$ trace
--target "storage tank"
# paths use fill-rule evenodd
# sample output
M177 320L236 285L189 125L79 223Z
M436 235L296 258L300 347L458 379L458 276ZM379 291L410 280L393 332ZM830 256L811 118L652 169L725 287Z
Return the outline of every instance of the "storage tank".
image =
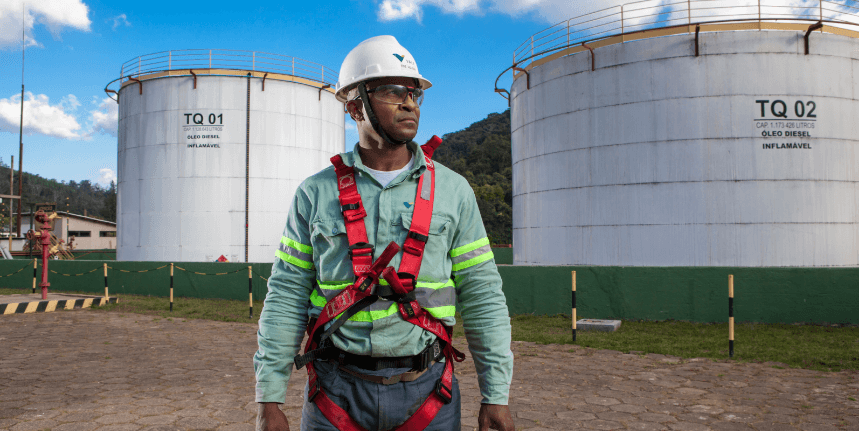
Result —
M214 50L180 50L140 56L123 64L117 90L106 89L117 94L119 105L118 138L117 261L213 261L222 256L233 262L273 262L293 195L302 180L327 166L331 156L344 150L344 106L332 94L337 72L318 64L296 58L260 52Z
M576 33L576 22L591 22L592 16L564 23L525 42L514 57L515 75L510 91L513 174L513 221L514 265L542 265L852 267L859 265L859 170L856 162L859 143L859 34L841 20L835 24L821 8L823 26L799 16L791 23L765 19L696 24L696 2L690 2L692 11L662 15L684 23L643 31L634 26L628 6L622 19L613 9L603 13L603 22L616 22L618 36L594 37L598 30Z

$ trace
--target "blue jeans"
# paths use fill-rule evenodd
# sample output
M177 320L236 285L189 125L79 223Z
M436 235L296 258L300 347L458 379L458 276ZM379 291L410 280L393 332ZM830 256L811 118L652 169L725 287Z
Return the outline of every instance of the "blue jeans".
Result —
M415 381L385 385L373 383L339 370L337 362L315 361L314 365L324 392L334 403L342 408L363 427L369 431L381 431L393 429L413 415L432 392L444 369L444 362L436 363ZM453 396L450 404L443 405L439 412L425 431L448 431L461 429L460 394L456 377L453 376ZM324 416L315 404L305 401L303 408L300 431L338 431ZM408 369L396 368L373 371L348 367L362 374L389 377L407 372ZM307 400L308 388L306 384L304 395Z

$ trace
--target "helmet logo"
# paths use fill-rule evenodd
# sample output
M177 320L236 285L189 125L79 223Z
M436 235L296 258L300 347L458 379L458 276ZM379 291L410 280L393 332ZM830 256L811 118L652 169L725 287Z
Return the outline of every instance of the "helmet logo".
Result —
M393 56L394 56L401 62L403 61L405 57L401 55L394 53Z

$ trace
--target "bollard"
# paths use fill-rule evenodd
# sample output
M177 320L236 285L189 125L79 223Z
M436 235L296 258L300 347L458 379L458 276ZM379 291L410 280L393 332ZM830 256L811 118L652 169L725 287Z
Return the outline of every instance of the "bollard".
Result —
M108 278L107 265L108 264L104 263L104 278L105 296L106 301L109 297L108 292Z
M575 342L577 338L577 329L576 322L577 318L576 314L576 271L572 271L572 332L573 342Z
M174 265L172 262L170 265L170 289L169 294L170 308L170 312L174 311L173 310L173 297L174 275Z
M248 287L249 285L249 319L253 319L253 309L252 282L252 266L248 266L249 282Z
M34 295L36 291L37 277L37 263L38 259L34 258L34 266L33 279L32 292Z
M729 356L732 358L734 354L734 314L733 310L734 288L734 282L733 275L729 275L729 305L728 309L729 313Z

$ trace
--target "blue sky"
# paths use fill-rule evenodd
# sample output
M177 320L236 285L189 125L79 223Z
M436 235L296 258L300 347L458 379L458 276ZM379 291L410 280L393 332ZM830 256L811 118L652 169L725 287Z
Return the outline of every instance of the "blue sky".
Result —
M346 0L322 2L268 2L166 1L124 2L100 0L3 0L0 4L0 156L7 165L12 154L18 159L18 132L21 84L21 33L22 4L26 11L26 31L24 171L59 180L88 180L106 185L116 174L117 155L116 120L117 104L105 98L104 85L119 76L120 64L139 55L174 49L213 48L263 51L298 57L338 70L345 55L360 41L379 34L393 34L415 57L422 74L434 83L424 102L418 141L423 142L432 135L458 131L494 112L507 110L507 101L493 92L495 77L510 64L513 49L536 32L581 10L565 1L516 0L506 1L434 0ZM349 147L358 139L349 120L346 138ZM502 83L509 88L509 76Z

